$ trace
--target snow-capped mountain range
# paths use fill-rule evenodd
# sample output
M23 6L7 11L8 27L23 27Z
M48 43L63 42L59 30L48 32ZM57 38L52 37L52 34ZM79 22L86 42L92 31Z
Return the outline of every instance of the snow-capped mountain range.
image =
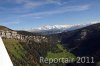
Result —
M48 25L38 28L40 30L45 30L58 29L62 29L69 28L73 25Z
M90 22L92 23L85 24L81 24L67 25L48 25L35 29L27 30L30 32L36 33L47 34L53 34L58 33L65 32L77 29L88 26L94 24L99 23L97 22Z

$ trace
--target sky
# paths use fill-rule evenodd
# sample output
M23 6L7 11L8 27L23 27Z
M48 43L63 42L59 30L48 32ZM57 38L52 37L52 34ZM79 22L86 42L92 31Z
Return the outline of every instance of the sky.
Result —
M3 25L12 29L19 30L27 29L36 28L47 25L57 25L74 24L81 24L93 22L100 22L100 0L0 0L0 25Z

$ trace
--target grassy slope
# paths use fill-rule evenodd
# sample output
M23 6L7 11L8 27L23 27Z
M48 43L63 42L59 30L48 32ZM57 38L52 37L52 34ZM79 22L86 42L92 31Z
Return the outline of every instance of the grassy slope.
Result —
M67 59L75 58L76 60L76 56L69 52L65 49L64 48L61 44L57 44L56 52L49 51L47 54L47 58L54 58L52 59L57 58L69 58ZM59 66L56 64L42 64L45 66ZM65 64L60 64L62 63L58 64L61 66L65 66ZM58 51L57 52L57 50L58 50ZM75 60L74 59L74 61L75 61Z
M70 57L74 58L75 56L71 53L69 52L65 49L64 48L61 44L57 44L58 50L62 50L62 52L58 52L54 53L50 51L49 53L48 51L47 57L50 58L70 58Z
M20 42L19 40L11 39L3 39L5 46L9 54L14 65L15 66L39 66L39 64L38 60L39 62L38 57L38 51L36 51L40 49L39 48L38 44L34 43L36 44L28 44L24 42ZM41 51L43 51L42 48ZM36 48L37 46L37 50ZM41 46L42 46L42 45L41 44ZM35 49L34 50L34 48L35 48Z
M26 64L26 66L28 66L28 65L27 61L26 63L27 59L25 55L26 52L22 46L19 42L18 40L10 39L3 39L5 45L9 54L14 65L15 66L17 66L17 64L20 65L20 66L24 64ZM18 64L18 63L19 63L20 64Z
M17 40L11 39L6 39L5 38L4 43L8 51L13 54L16 58L22 60L22 56L24 56L23 52L24 50L22 46L21 46Z
M34 52L35 51L32 51L29 49L29 46L28 48L26 44L21 44L18 40L12 39L3 39L5 45L9 54L14 65L15 66L29 66L33 64L29 64L33 61L32 60L31 58L35 59L34 58L36 57L36 55L34 56L33 55L34 55ZM47 53L47 57L50 58L75 58L75 56L71 53L69 52L65 49L64 48L61 44L57 44L57 46L52 49L54 49L52 52L52 50ZM48 64L43 64L43 66L52 66L50 65L55 66L55 64L47 65ZM26 54L30 54L30 50L32 52L33 52L33 54L31 55L29 56L30 55L26 56L28 55ZM61 66L64 66L64 64L61 64ZM34 44L32 46L34 47L36 46L33 46ZM26 47L27 48L24 47L25 45ZM39 64L35 65L38 66L38 65ZM33 56L34 57L31 57L31 56Z

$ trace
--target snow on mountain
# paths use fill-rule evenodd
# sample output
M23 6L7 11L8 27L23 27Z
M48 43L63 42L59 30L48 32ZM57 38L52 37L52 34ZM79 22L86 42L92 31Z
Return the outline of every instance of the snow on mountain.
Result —
M45 30L58 29L63 29L71 27L73 25L53 25L49 26L51 25L48 25L38 28L40 30Z
M69 31L77 29L88 26L94 24L99 23L97 22L90 22L92 23L85 24L81 24L67 25L48 25L35 29L28 30L31 32L45 34L49 34L60 33L66 31L66 32Z

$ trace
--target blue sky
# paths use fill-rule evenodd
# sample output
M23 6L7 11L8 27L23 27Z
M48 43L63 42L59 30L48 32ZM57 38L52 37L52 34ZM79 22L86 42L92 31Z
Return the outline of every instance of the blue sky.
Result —
M82 24L91 22L100 21L100 0L0 0L0 25L3 25L13 29L26 29L35 28L46 25L55 25L55 24L57 25L62 24L60 25L67 24Z

